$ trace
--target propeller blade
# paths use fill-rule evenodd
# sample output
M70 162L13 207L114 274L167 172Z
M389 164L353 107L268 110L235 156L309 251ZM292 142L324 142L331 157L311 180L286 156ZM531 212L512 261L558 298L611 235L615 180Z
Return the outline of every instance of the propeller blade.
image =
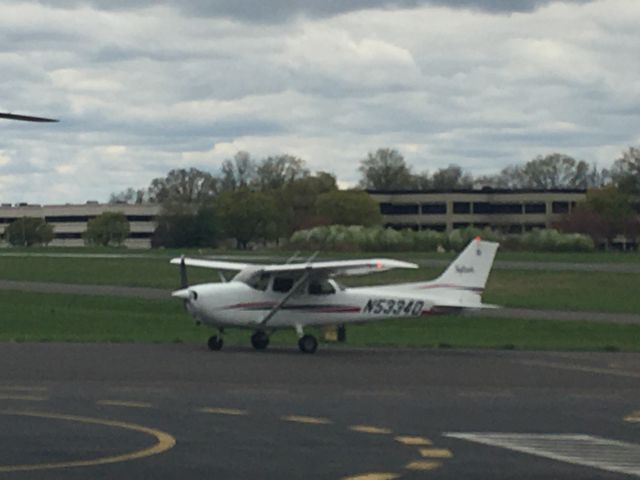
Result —
M180 286L183 290L189 286L184 256L181 257L180 268Z
M60 120L41 117L30 116L7 113L0 113L0 118L22 121L39 122L57 122Z

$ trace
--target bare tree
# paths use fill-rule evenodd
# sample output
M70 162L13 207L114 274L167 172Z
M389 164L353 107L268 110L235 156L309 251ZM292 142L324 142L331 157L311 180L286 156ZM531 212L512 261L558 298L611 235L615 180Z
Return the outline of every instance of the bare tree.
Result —
M272 156L268 157L261 162L256 171L256 180L262 190L277 189L309 175L309 170L304 168L305 162L301 159L291 155L285 154L284 155Z
M360 182L360 186L366 189L381 190L406 190L412 188L412 176L411 169L405 162L404 158L397 150L388 148L380 148L374 153L369 153L366 159L362 160L359 169L362 175Z
M239 151L234 156L233 160L228 159L223 162L222 167L222 176L220 180L220 186L222 191L233 191L240 188L246 188L252 185L255 180L256 166L249 153L244 151Z
M179 169L171 170L165 178L157 178L152 181L148 190L149 200L155 202L165 205L170 204L181 204L185 205L194 204L201 204L212 198L217 194L218 188L218 180L209 173L193 168L188 169Z
M616 160L612 166L611 177L615 185L623 192L636 195L640 194L640 148L636 147L629 147L627 150L622 152L622 157Z

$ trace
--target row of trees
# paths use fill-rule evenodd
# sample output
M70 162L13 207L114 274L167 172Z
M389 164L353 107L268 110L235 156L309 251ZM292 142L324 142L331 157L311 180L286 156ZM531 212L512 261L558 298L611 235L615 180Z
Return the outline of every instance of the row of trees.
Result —
M474 178L471 173L465 172L458 165L450 165L431 174L427 171L415 174L412 167L406 163L403 156L395 149L383 148L369 154L361 163L359 169L361 176L359 185L363 188L377 190L407 190L420 189L449 190L487 187L517 189L557 189L568 188L585 189L613 185L628 194L640 194L640 148L630 147L615 161L610 169L602 168L560 153L538 156L522 165L509 165L496 174Z
M585 201L580 203L555 226L563 232L585 234L591 237L596 244L603 243L606 249L613 244L616 237L620 236L632 241L637 238L640 233L640 223L638 219L638 213L640 209L636 197L613 185L609 185L598 189L591 189L587 191L587 197Z
M153 179L147 189L136 190L132 189L111 196L111 202L155 202L161 205L158 227L152 240L154 246L176 247L195 246L212 246L221 238L234 238L239 248L247 248L252 241L275 241L288 237L296 230L316 225L357 223L370 225L381 222L377 204L363 191L339 191L335 176L324 171L311 175L303 160L289 155L270 157L255 162L246 152L240 152L233 158L224 162L218 175L193 168L172 170L166 176Z
M370 153L360 162L359 171L361 175L359 187L363 189L382 190L409 190L418 189L449 190L487 187L502 188L560 189L565 188L589 188L600 187L610 184L629 194L640 194L640 148L630 147L615 161L610 169L602 168L560 153L538 156L522 165L509 165L494 175L474 177L455 164L432 172L415 173L412 166L408 165L401 153L392 148L382 148ZM202 203L226 192L240 190L271 192L284 189L298 181L310 177L317 178L322 189L328 191L336 189L336 177L329 173L321 172L311 176L302 159L289 155L271 156L257 162L246 152L238 152L233 159L226 159L217 175L194 168L174 170L166 177L154 179L147 189L130 189L111 195L110 202L140 203L153 202L164 204L168 202Z
M319 225L339 224L376 225L381 219L375 204L362 190L338 191L336 177L326 172L310 173L302 159L289 155L271 156L256 162L247 152L238 152L233 158L225 160L217 174L193 168L172 170L166 176L153 179L148 188L136 190L131 188L111 196L111 201L132 203L155 202L163 206L152 245L173 247L214 245L220 238L235 238L239 248L245 248L253 241L276 241L288 237L295 231ZM602 206L602 201L591 200L576 210L576 214L558 227L587 234L595 238L602 230L621 232L621 224L626 225L622 230L631 232L634 217L629 196L640 194L640 149L631 147L616 161L610 170L600 169L566 155L557 153L537 157L522 165L510 165L494 176L475 177L455 165L430 172L415 173L396 149L381 148L369 154L360 163L360 189L399 190L419 189L450 190L486 187L542 189L612 187L605 196L607 207Z

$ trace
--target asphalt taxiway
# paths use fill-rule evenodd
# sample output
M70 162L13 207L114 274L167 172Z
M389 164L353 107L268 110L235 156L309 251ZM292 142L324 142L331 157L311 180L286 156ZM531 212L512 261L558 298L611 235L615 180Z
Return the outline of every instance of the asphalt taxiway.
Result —
M406 478L629 478L640 475L640 354L603 353L544 353L536 352L322 348L314 355L303 355L293 348L275 348L262 353L238 347L214 353L199 345L38 344L0 343L0 478L18 479L83 478Z

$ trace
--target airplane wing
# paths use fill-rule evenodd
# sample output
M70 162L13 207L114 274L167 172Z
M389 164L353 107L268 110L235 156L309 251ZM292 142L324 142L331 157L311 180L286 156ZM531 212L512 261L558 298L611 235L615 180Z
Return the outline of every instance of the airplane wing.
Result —
M376 272L380 272L396 268L418 268L417 264L390 259L374 259L350 260L284 264L278 265L267 265L200 259L184 258L185 265L223 270L231 270L240 271L252 266L257 271L265 273L281 273L310 272L323 275L361 275ZM171 264L181 264L181 258L175 258L171 260Z
M201 267L222 270L227 270L240 271L254 265L245 263L200 259L184 258L185 265L190 266ZM171 259L170 264L180 264L182 259L181 257Z
M276 265L266 265L262 268L262 272L282 273L310 271L315 274L336 275L361 275L376 272L380 272L396 268L405 268L414 269L419 268L417 264L390 259L373 259L351 260L299 263Z

